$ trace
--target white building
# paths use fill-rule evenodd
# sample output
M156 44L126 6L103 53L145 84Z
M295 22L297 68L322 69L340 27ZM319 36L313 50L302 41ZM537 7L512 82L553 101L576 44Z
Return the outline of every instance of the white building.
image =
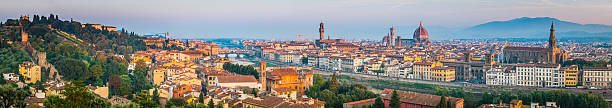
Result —
M2 75L4 76L3 77L5 81L7 81L18 82L19 80L19 75L12 73L6 73Z
M512 86L516 86L516 82L517 74L515 69L517 68L513 67L499 67L497 68L493 68L489 70L485 73L485 78L487 86L488 85L495 85Z
M404 78L410 78L410 79L414 78L412 71L412 67L401 67L399 68L400 74L400 76Z
M584 67L583 72L583 85L590 88L590 87L597 88L611 88L612 86L612 68L608 67Z
M516 66L517 78L517 85L520 86L542 87L564 87L564 81L565 83L564 77L564 73L563 71L559 71L561 66L558 64L519 64Z
M363 60L363 58L355 57L344 57L346 58L342 58L342 63L340 64L342 64L341 68L342 66L342 71L347 72L354 72L352 73L358 72L359 68L362 68L364 58Z
M293 55L292 59L293 58L292 62L295 64L304 64L302 63L302 59L303 55L301 54L300 54L293 53L292 55Z

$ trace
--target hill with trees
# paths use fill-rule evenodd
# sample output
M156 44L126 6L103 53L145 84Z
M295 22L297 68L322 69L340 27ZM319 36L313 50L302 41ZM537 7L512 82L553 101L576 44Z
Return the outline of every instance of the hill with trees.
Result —
M0 22L0 60L0 73L13 73L18 74L18 65L26 61L37 62L36 58L41 58L52 65L57 69L57 73L51 73L49 68L41 68L42 80L30 86L41 86L41 82L45 82L49 80L55 80L61 76L61 80L73 82L80 82L80 84L69 85L67 90L71 90L74 94L88 99L73 99L73 97L54 97L50 96L45 102L63 102L66 104L52 104L55 105L65 105L69 106L75 103L87 103L83 105L108 107L107 101L95 98L86 88L80 85L105 86L109 86L110 95L130 96L141 93L141 90L147 90L153 87L146 80L146 73L148 70L143 63L137 63L137 67L134 71L134 74L128 74L127 68L129 61L126 57L137 51L145 50L150 47L142 41L143 37L123 29L117 31L97 28L89 26L83 26L81 22L70 20L61 20L58 15L43 16L35 15L28 18L24 17L17 19L9 19L4 22ZM4 88L8 90L15 89L13 86L8 86L0 88L2 93L6 92ZM22 30L28 37L26 43L22 43ZM17 88L18 91L23 88ZM22 89L27 89L27 86Z

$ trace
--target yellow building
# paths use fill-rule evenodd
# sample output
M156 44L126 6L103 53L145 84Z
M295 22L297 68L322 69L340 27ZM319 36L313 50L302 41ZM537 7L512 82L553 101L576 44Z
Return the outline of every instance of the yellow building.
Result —
M92 87L94 88L90 88L90 92L91 91L95 94L105 99L109 99L108 94L109 96L109 87Z
M102 30L102 25L100 24L82 24L82 28L88 27L92 27L99 30Z
M170 98L169 96L170 92L169 94L169 88L160 88L158 89L159 97L164 99L168 99ZM153 89L149 89L148 92L150 95L153 95L155 88L151 88Z
M404 58L404 61L421 61L421 58L419 57L406 56L402 57Z
M24 62L24 63L19 65L19 71L22 76L23 76L25 83L36 83L36 81L40 81L41 79L41 67L37 65L32 63L33 62Z
M447 82L454 81L455 79L455 69L443 65L443 63L437 62L418 62L413 64L413 70L414 78L424 80L440 81Z
M64 83L54 83L56 82L52 83L51 82L50 86L45 87L45 95L48 96L53 95L62 96L61 94L62 92L65 88Z
M286 62L288 63L293 62L294 58L293 60L293 55L288 53L280 53L282 54L278 54L276 58L278 60L282 62Z
M577 65L573 65L565 67L563 71L564 71L565 75L565 87L576 87L578 82L578 76L579 70Z
M159 47L162 47L164 45L164 41L167 39L161 38L146 38L141 40L144 42L145 42L146 45L151 45Z
M509 104L510 104L510 108L523 108L521 107L525 105L522 104L522 100L511 100Z
M153 71L152 80L154 85L160 85L164 80L165 82L166 76L166 70L163 68L158 68L154 70Z
M298 95L297 94L297 90L295 89L284 87L280 87L282 88L273 88L271 91L271 92L273 95L274 96L285 98L296 99Z
M186 66L186 63L182 61L173 61L171 62L170 62L162 64L162 66L167 67L174 66L183 67L181 66Z
M308 72L298 72L293 68L277 68L279 69L275 69L271 72L269 72L265 74L264 75L266 79L266 90L271 90L274 88L280 88L284 87L294 89L298 91L298 94L302 94L303 91L311 86L313 81L313 74Z
M176 80L176 82L180 85L198 85L202 86L201 85L202 80L198 78L188 78L190 79L186 79Z
M215 59L212 63L213 66L215 66L215 68L222 69L224 64L227 63L231 63L228 58L223 57L221 58Z
M166 58L172 59L174 60L185 61L189 60L190 56L189 58L189 55L182 53L178 51L172 51L166 54Z
M135 54L134 54L132 63L135 63L139 61L143 61L144 63L148 64L152 63L151 54L141 53L137 53Z
M450 82L455 80L455 69L450 67L438 66L431 69L431 71L432 76L431 76L433 81L439 81L446 82Z

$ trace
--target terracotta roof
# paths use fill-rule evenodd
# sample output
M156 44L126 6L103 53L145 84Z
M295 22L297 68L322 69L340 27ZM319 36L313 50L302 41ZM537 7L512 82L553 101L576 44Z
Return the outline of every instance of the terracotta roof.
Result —
M612 70L612 68L608 67L585 67L582 69L587 70Z
M277 68L279 69L275 69L269 74L272 75L280 76L293 75L297 75L299 74L295 69L291 68Z
M270 108L276 107L283 103L285 100L283 98L270 96L265 96L267 97L263 97L263 99L258 99L248 98L243 100L243 104L244 103L252 105L259 106L263 107Z
M312 108L308 105L306 104L296 103L284 102L282 103L275 108Z
M428 106L436 106L439 104L441 97L441 96L427 94L423 94L414 92L402 91L397 91L398 95L399 93L400 100L401 102ZM393 95L391 95L394 90L390 89L386 89L380 92L381 96L383 99L390 100L392 96ZM457 103L463 101L463 99L462 98L446 97L453 103Z
M219 83L236 83L253 82L257 82L257 80L253 77L255 76L247 75L236 75L234 76L218 76L217 78Z
M273 88L271 89L277 92L285 92L290 91L294 91L296 90L291 88L285 87L281 87L277 88Z

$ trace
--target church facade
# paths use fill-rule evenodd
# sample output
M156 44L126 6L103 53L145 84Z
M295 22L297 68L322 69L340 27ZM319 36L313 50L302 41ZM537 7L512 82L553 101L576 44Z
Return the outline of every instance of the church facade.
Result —
M567 60L567 52L563 51L560 50L556 45L556 41L554 31L554 24L551 24L551 26L548 46L546 48L536 47L514 47L507 44L503 47L502 51L503 55L503 61L506 63L535 63L554 64L558 64L562 63Z

